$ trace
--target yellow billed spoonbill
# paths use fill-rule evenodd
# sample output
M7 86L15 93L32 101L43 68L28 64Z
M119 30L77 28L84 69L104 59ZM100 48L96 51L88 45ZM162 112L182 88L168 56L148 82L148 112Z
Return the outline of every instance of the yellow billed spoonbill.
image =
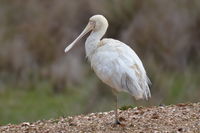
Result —
M120 124L118 119L117 100L117 92L122 92L120 91L126 92L135 97L136 100L140 99L144 99L148 100L151 96L150 90L148 84L150 84L150 80L148 78L145 70L141 61L135 52L127 45L119 41L114 39L108 38L101 39L104 35L107 30L108 26L108 21L104 16L100 15L93 15L89 20L88 24L82 32L69 46L65 48L65 52L68 52L75 44L78 41L86 34L91 31L91 32L85 43L86 56L89 60L91 62L91 66L95 72L98 77L106 84L111 87L114 94L116 98L115 119L115 124Z

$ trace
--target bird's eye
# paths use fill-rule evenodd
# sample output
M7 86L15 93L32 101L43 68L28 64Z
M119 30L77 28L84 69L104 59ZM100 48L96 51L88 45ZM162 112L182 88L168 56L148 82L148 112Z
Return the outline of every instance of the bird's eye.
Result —
M93 25L95 25L95 21L90 20L89 23Z

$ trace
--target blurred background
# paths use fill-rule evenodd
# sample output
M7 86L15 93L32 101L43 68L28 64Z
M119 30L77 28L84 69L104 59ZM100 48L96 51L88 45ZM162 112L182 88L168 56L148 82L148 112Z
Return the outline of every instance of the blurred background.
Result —
M46 119L57 118L61 116L65 116L112 110L114 107L114 101L111 89L99 80L91 69L89 64L85 58L84 43L86 37L80 41L78 45L66 55L63 49L76 38L86 25L90 17L95 14L102 14L109 20L109 28L105 36L120 40L132 47L139 56L143 62L150 79L153 83L151 87L152 97L149 102L137 101L133 100L127 93L120 93L119 98L120 106L130 105L139 106L150 106L162 104L173 104L183 102L198 102L200 95L200 0L194 0L190 1L186 0L177 1L159 0L144 1L132 0L78 0L74 1L70 0L15 0L17 1L0 0L0 125L11 123L17 123L25 121L35 121L41 119Z

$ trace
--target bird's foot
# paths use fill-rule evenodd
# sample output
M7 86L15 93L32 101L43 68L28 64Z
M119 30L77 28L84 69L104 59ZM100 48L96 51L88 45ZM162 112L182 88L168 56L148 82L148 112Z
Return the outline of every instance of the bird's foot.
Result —
M163 103L159 104L159 106L164 107L165 105L166 104L161 104Z

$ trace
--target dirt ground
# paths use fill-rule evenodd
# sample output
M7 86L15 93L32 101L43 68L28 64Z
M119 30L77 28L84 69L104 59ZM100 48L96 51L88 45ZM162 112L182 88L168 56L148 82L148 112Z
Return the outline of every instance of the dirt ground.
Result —
M119 110L121 125L113 125L114 117L114 111L99 113L93 113L86 115L82 115L70 117L62 118L51 120L38 121L33 123L26 122L16 125L11 124L4 126L0 126L0 133L50 133L81 132L88 132L86 133L92 132L105 133L103 132L110 133L115 132L119 133L123 132L130 133L161 133L159 132L166 133L183 133L181 132L190 133L200 133L200 103L190 103L186 104L181 104L165 106L153 107L137 107L132 109L128 109L123 111Z

